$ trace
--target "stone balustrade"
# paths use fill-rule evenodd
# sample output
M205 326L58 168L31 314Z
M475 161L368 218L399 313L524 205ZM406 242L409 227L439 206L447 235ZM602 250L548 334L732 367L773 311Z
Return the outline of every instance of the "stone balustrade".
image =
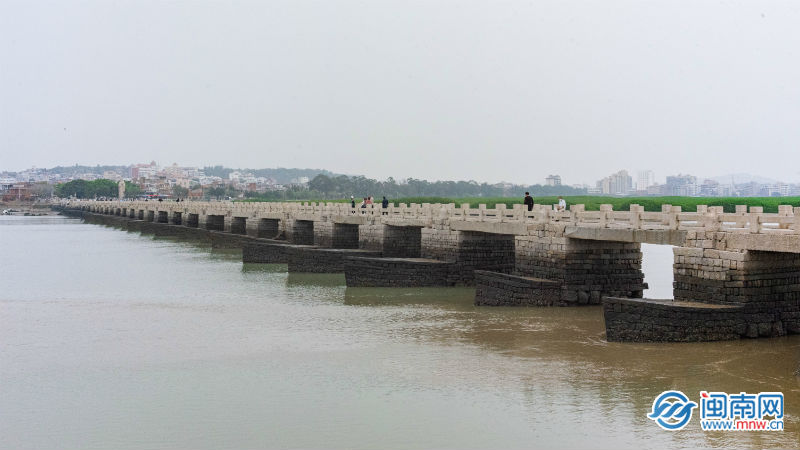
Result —
M762 207L736 206L735 213L723 213L722 207L699 205L696 212L683 212L680 206L662 205L662 212L645 212L640 205L631 205L629 211L614 211L610 205L601 205L600 211L586 211L583 204L572 205L568 211L556 211L552 205L535 205L532 211L527 211L523 205L517 203L510 209L503 204L488 209L484 203L473 209L470 204L400 204L383 208L378 204L369 205L365 208L352 208L346 203L320 202L170 202L134 201L70 201L70 207L82 207L94 212L101 212L105 209L131 209L135 210L176 212L181 214L218 215L228 217L263 218L296 218L300 220L322 220L333 217L372 218L377 217L385 222L411 220L416 220L426 225L432 220L446 220L450 222L476 222L490 224L502 223L527 225L539 223L562 224L586 228L637 230L654 230L713 231L761 234L800 234L800 208L784 205L779 206L779 213L764 213Z

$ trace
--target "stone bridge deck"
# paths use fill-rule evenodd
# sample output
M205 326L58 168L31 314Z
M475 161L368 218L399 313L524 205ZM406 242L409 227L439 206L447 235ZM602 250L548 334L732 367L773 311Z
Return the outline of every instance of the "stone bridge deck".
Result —
M291 267L317 270L314 261L329 261L326 266L343 272L353 285L477 285L476 303L483 305L587 305L605 303L607 337L620 340L684 340L764 336L800 333L800 208L783 205L773 215L758 207L737 206L734 213L724 213L721 207L698 206L695 212L684 212L679 207L664 205L661 212L645 212L641 206L631 204L630 211L613 211L610 205L602 205L599 211L586 211L583 205L573 205L569 211L557 211L551 206L536 205L531 212L517 204L513 208L444 204L418 204L354 209L343 203L252 203L208 202L70 201L66 208L98 216L118 216L146 229L164 225L206 230L216 245L255 245L245 250L246 260L288 262ZM673 245L674 302L670 303L640 299L646 286L641 268L641 243ZM721 332L693 332L712 313L711 323L721 314L737 323ZM286 243L262 242L256 245L244 238L279 239ZM620 309L637 312L618 314ZM684 316L692 320L671 320Z
M800 208L785 205L779 206L779 213L764 213L761 207L736 206L736 213L723 213L722 207L698 206L696 212L683 212L679 206L663 205L661 212L645 212L640 205L631 205L630 211L614 211L610 205L601 205L600 211L586 211L583 205L572 205L568 211L556 211L552 206L537 205L529 212L521 205L515 205L510 209L501 204L489 210L484 204L472 209L469 204L410 204L391 205L385 209L377 205L355 209L344 203L199 202L96 201L71 201L68 206L103 213L115 209L188 214L203 216L221 216L230 218L317 221L361 225L377 220L388 225L426 227L444 221L454 230L520 235L528 234L529 225L545 223L566 226L571 230L586 230L584 235L575 237L585 239L616 240L619 235L588 232L597 229L659 232L664 231L705 231L786 236L800 235ZM658 239L659 233L638 233L631 238L641 243L643 239Z

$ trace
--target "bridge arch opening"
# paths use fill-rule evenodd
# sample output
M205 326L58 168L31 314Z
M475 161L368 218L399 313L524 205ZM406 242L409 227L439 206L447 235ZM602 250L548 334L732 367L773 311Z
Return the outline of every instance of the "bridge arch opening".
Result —
M508 234L499 234L474 231L461 231L458 242L457 260L468 270L482 270L506 273L512 272L515 265L515 236Z
M214 231L224 231L224 215L208 215L206 222L206 229Z
M277 238L280 232L279 225L280 227L280 220L278 219L261 218L258 222L257 231L257 238L265 238L272 239Z
M186 226L193 228L198 228L199 226L199 214L189 213L187 215Z
M643 297L662 299L673 299L673 286L674 278L673 271L674 259L673 250L674 246L670 245L652 244L643 243L641 246L642 260L641 264L644 277L644 281L647 286L643 293Z
M182 212L173 212L172 215L172 223L176 225L181 225L182 223Z
M355 249L359 248L359 225L357 224L334 223L331 238L331 247L341 249Z
M422 245L422 227L414 226L400 226L384 225L383 232L383 236L382 253L384 257L407 258L420 258Z
M294 220L291 227L290 240L291 243L299 245L314 245L314 221L308 220Z
M157 222L160 223L167 223L169 222L168 217L168 212L166 211L158 211L158 218Z
M144 219L148 222L153 222L155 219L155 212L151 210L147 210L149 211L146 211L146 219Z
M239 234L243 235L247 233L246 225L247 220L246 217L233 217L231 221L231 234Z

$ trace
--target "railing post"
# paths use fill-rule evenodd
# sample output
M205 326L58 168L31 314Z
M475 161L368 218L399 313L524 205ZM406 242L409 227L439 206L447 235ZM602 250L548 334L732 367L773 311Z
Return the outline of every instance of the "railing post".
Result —
M778 205L778 216L782 218L791 217L793 214L792 205ZM779 219L778 228L781 229L788 229L790 224L784 222L785 218L784 220Z
M747 205L735 205L735 214L740 217L736 217L736 228L745 228L747 221L747 209L748 209Z
M579 214L585 210L585 204L574 204L569 206L570 214L570 221L577 224L581 222L581 218Z
M540 220L539 218L539 222L545 223L549 222L550 218L550 214L552 210L552 207L549 207L545 206L540 208L540 210L542 214Z
M639 229L641 226L641 213L644 208L637 204L630 204L630 222L632 229Z
M669 223L669 230L678 230L680 226L680 220L679 216L682 211L682 206L670 206Z
M499 222L506 222L507 220L505 216L506 208L507 210L507 206L508 205L500 203L502 204L497 204L495 205L495 209L499 218Z
M512 208L513 208L514 216L516 220L523 220L524 222L525 216L525 209L526 211L525 205L521 204L514 204Z
M752 206L749 208L750 212L750 233L761 233L761 214L763 214L763 207Z
M717 207L713 206L711 207L707 207L707 211L704 217L704 228L708 231L718 231L720 227L718 212L720 212L722 207Z
M669 226L671 222L670 218L672 205L668 204L662 204L661 211L662 213L661 224Z
M600 204L600 215L599 222L601 228L607 228L609 219L613 210L613 206L610 204Z

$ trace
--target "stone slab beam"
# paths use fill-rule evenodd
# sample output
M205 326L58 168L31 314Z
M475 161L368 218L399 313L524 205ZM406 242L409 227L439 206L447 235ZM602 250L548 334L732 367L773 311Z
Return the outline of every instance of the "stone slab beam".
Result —
M456 231L468 231L494 234L515 235L520 235L527 234L527 226L523 223L499 222L456 221L450 221L450 229Z
M609 241L666 245L683 246L686 240L686 232L681 230L642 230L620 229L596 228L569 226L565 227L565 236L570 238L577 239L601 241Z
M726 244L729 249L752 250L768 251L786 253L800 253L800 234L765 234L743 233L728 233L726 237Z

